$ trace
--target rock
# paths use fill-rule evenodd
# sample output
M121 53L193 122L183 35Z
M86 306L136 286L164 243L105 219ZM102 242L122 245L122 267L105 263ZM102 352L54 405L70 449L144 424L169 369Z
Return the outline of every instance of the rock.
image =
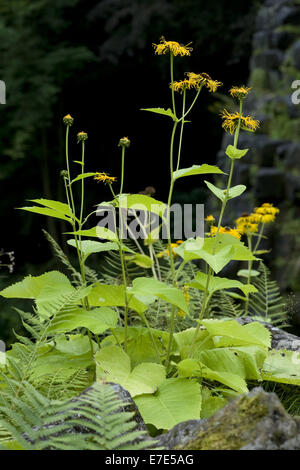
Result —
M298 69L300 69L300 40L297 40L293 45L291 49L290 53L293 59L295 67Z
M270 324L262 322L268 329L271 333L272 337L272 341L271 345L272 349L277 349L275 350L283 349L300 352L300 338ZM250 323L254 321L252 318L249 317L245 318L241 318L237 320L240 324L244 325Z
M291 143L280 148L281 153L285 161L285 165L289 168L293 168L300 169L300 143L295 142L291 142Z
M262 168L257 172L254 190L255 195L258 200L262 202L271 201L272 203L276 203L282 200L284 196L285 180L285 174L282 170L274 168Z
M187 421L179 424L159 438L158 444L168 449L178 450L300 450L300 420L294 419L285 411L277 396L273 393L267 393L261 388L254 388L251 392L235 399L208 419Z
M270 50L265 50L260 52L253 56L252 60L251 65L254 68L266 69L267 70L278 69L283 61L284 55L280 50L276 49L268 49Z

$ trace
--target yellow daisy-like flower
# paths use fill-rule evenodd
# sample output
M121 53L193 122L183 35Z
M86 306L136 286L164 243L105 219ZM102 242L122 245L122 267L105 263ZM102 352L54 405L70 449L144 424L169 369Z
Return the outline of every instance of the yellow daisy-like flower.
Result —
M183 286L182 290L187 304L189 304L190 301L189 286ZM182 310L180 308L177 312L177 316L180 318L184 319L186 317L186 313Z
M185 89L198 89L204 86L211 92L215 92L222 84L222 83L212 79L208 74L204 73L198 74L191 72L187 72L186 74L188 78L181 81L176 81L169 86L175 90L173 91L181 91Z
M98 182L102 182L105 184L111 184L117 181L117 179L116 177L112 177L105 173L100 173L96 172L98 173L94 176L94 180L95 180Z
M250 116L244 116L244 115L237 112L233 113L229 113L226 109L224 109L221 114L221 118L222 117L224 121L222 125L223 128L231 134L233 134L236 129L238 126L239 120L241 120L241 126L244 130L255 131L258 129L259 125L259 121L258 121L254 119Z
M215 221L215 219L213 215L208 215L204 220L209 223L214 223Z
M236 226L239 233L243 234L256 233L258 230L258 224L255 219L255 218L248 214L246 214L239 217L236 221Z
M275 221L276 216L280 211L279 209L273 206L274 205L269 203L265 203L260 206L261 207L256 207L253 214L250 215L255 219L257 223L270 223Z
M155 54L162 55L167 53L170 52L175 56L179 55L182 56L190 56L193 49L189 46L190 43L184 46L174 41L166 41L164 36L162 36L160 40L160 44L153 44L153 46L155 50Z
M235 98L242 99L246 98L252 88L247 87L243 86L239 87L235 86L229 90L230 95Z
M239 239L241 238L241 235L237 229L233 229L229 227L220 227L219 232L221 234L227 234ZM217 233L217 228L216 226L212 226L210 229L210 234L211 236L215 236Z
M189 80L190 80L197 83L197 87L204 86L211 92L216 92L218 87L222 86L222 82L217 81L212 79L208 74L204 73L196 74L192 72L188 72L186 75L188 76Z

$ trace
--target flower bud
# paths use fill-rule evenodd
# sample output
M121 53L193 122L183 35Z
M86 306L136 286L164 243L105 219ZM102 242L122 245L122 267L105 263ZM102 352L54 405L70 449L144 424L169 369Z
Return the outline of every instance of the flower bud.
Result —
M88 137L87 133L83 132L79 132L77 135L77 142L80 143L78 142L83 142L88 139Z
M64 116L63 121L64 124L68 126L72 126L72 125L74 121L74 120L70 114L66 114L68 115Z
M124 147L128 148L129 147L131 142L130 141L128 138L129 137L124 137L120 139L118 146Z

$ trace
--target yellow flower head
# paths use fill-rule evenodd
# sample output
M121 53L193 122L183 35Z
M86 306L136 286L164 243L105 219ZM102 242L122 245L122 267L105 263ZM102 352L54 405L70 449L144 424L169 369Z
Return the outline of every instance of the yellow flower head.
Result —
M120 139L118 146L124 147L128 148L129 147L131 142L130 141L128 138L129 137L124 137Z
M224 234L224 233L232 236L238 239L242 238L241 237L241 235L237 229L233 229L229 227L220 227L219 232L220 234ZM215 226L211 226L210 230L210 234L211 236L215 236L217 233L217 227Z
M87 133L83 132L79 132L77 135L77 142L83 141L82 142L88 139L88 137Z
M276 216L280 211L279 209L273 206L273 204L267 203L263 203L262 206L254 208L254 213L251 215L256 219L257 223L267 223L274 222L276 217Z
M256 131L259 126L259 121L258 121L254 119L250 116L242 116L244 115L237 112L233 113L229 113L226 109L224 109L221 114L221 118L222 117L224 121L222 125L223 128L231 134L233 134L237 127L238 127L239 121L241 121L241 128L245 130L252 131Z
M205 219L206 222L210 223L214 223L215 221L215 219L213 215L208 215Z
M70 114L66 114L68 115L64 116L63 121L64 124L68 126L72 126L72 125L74 121L74 120Z
M240 99L240 100L246 98L252 88L247 87L243 86L239 87L235 86L229 90L229 92L232 97Z
M111 184L117 181L117 179L116 177L112 177L105 173L100 173L96 172L98 173L94 176L94 180L95 180L98 182L102 182L105 184Z
M189 46L189 44L184 46L174 41L166 41L164 36L162 36L160 40L160 44L153 44L153 46L155 50L155 54L161 55L170 52L175 56L179 55L182 56L190 56L193 49Z
M243 234L256 233L258 230L258 225L255 218L251 215L247 214L244 214L236 220L236 226L239 233Z
M196 74L192 72L188 72L186 75L188 76L189 80L196 83L198 89L200 86L204 86L211 92L216 92L218 87L222 86L222 82L217 81L212 79L208 74L204 73Z
M180 246L183 242L182 240L179 240L175 243L171 243L171 248L173 257L175 258L177 255L177 254L174 250L174 248L176 248ZM157 257L160 258L165 257L163 256L169 257L169 250L168 248L163 251L157 254Z

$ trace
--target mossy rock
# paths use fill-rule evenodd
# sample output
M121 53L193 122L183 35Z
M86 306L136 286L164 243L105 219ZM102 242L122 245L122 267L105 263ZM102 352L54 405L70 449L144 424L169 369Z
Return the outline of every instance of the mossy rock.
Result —
M211 417L205 420L194 420L181 423L165 434L160 439L159 444L169 449L184 450L275 450L281 449L294 450L300 450L300 421L291 417L284 409L277 396L273 393L267 393L261 388L255 388L249 394L238 397Z

